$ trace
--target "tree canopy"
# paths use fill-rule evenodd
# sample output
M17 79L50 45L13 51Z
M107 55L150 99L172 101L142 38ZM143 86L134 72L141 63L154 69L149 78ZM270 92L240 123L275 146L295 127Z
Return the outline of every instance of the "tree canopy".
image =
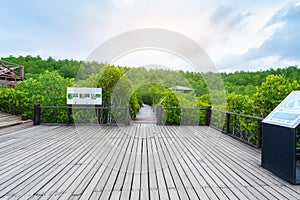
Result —
M128 98L128 93L133 96L136 96L136 100L130 99L133 106L137 101L139 105L143 102L149 104L158 104L161 99L170 88L177 85L194 88L194 93L182 94L177 92L175 96L181 101L182 106L194 106L196 101L199 107L206 105L224 105L219 108L225 108L230 111L264 117L292 90L299 89L300 69L296 66L290 66L285 68L271 69L264 71L253 72L239 71L232 73L192 72L176 71L161 69L131 68L126 66L112 66L106 63L88 62L64 59L65 60L56 60L52 58L43 59L39 56L11 56L1 59L25 66L25 79L24 83L17 84L16 91L25 93L25 96L39 103L37 96L40 95L40 98L49 99L51 95L54 96L60 93L55 93L51 94L44 91L58 90L57 86L47 78L53 71L62 84L66 79L68 83L64 85L74 85L92 87L103 87L104 106L110 106L112 101L117 105L122 105L129 104L129 100L120 100L120 96ZM50 99L51 104L57 105L59 101L54 99ZM29 90L35 91L36 95L32 99L31 92ZM11 91L2 87L1 91ZM115 99L111 99L114 92ZM42 74L44 77L40 78Z

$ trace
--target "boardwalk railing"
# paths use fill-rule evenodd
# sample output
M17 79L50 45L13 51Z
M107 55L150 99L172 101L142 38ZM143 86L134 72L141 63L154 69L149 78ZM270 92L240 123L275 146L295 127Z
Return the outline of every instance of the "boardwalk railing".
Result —
M160 125L166 124L167 125L207 125L219 130L224 133L229 135L246 143L256 147L261 148L261 141L262 131L261 124L262 118L246 115L223 111L222 110L212 109L211 107L201 108L181 108L167 107L157 106L157 124Z
M262 118L214 109L210 107L202 108L183 108L167 107L157 106L157 124L160 125L166 124L167 125L203 125L210 126L221 131L222 132L249 144L261 148L261 139L262 131L261 124ZM54 123L77 124L89 124L130 125L130 112L129 107L117 108L110 108L90 106L41 106L37 103L34 108L34 125Z
M209 120L209 116L207 116L208 111L209 107L207 108L186 108L170 107L166 107L158 106L157 109L157 124L160 125L164 124L171 125L209 125L209 123L207 119Z
M262 136L262 122L263 118L252 116L223 111L215 109L211 109L211 115L210 126L219 130L222 132L249 144L250 144L259 148L261 148ZM223 121L219 120L223 118Z
M77 124L94 124L125 125L130 125L130 116L129 107L111 108L104 107L88 106L40 106L39 104L35 104L34 109L34 125L45 124L55 124L59 123L72 124L76 123Z

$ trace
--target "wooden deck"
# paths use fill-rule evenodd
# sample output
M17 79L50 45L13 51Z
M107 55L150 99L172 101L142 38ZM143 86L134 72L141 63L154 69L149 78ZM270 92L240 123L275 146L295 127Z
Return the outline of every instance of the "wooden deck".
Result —
M136 116L136 117L133 121L133 123L140 124L155 124L157 123L156 112L153 111L151 107L151 106L144 104L143 105L140 109Z
M188 126L159 126L153 124L135 125L126 127L68 126L27 126L19 130L13 129L0 129L0 199L123 199L223 199L300 199L300 186L293 186L260 167L260 151L251 147L208 127Z
M1 112L0 113L0 129L10 127L13 126L17 126L19 125L31 123L32 125L32 120L28 119L30 120L21 120L21 117L16 116L9 114ZM0 134L1 134L1 130L0 130Z

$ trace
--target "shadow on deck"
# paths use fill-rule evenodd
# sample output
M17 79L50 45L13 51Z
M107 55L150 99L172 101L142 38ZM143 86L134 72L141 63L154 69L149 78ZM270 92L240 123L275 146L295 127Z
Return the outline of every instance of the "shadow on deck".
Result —
M32 126L17 130L8 131L0 135L0 198L47 199L169 199L279 199L300 199L300 186L294 186L282 180L260 166L260 151L206 126L158 126L153 124L116 127L78 126Z

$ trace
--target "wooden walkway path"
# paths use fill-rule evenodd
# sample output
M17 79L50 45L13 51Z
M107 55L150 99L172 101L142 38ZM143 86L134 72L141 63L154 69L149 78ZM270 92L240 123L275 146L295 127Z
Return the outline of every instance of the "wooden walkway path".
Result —
M0 199L122 199L139 199L143 200L152 199L248 199L300 199L300 186L293 186L260 167L260 151L251 147L208 127L188 126L160 126L147 124L124 127L70 126L32 126L16 130L9 130L0 134Z
M32 120L21 120L21 117L16 116L1 112L0 113L0 129L9 127L19 125L28 123L32 123ZM0 133L1 135L1 131Z
M151 107L151 106L144 104L143 105L140 109L136 116L136 118L132 121L136 124L155 124L157 123L156 112L153 111Z

